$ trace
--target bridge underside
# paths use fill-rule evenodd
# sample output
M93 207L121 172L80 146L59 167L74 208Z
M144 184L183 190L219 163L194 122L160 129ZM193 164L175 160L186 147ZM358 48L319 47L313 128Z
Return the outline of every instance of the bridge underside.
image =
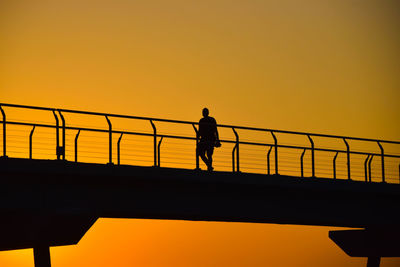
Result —
M192 220L211 221L244 222L290 224L382 229L386 228L397 229L400 224L400 215L397 210L400 205L400 185L394 184L376 183L318 178L303 178L275 175L221 172L211 172L167 168L90 164L61 161L0 158L0 212L1 216L0 229L0 250L28 248L45 245L50 246L76 244L98 217Z

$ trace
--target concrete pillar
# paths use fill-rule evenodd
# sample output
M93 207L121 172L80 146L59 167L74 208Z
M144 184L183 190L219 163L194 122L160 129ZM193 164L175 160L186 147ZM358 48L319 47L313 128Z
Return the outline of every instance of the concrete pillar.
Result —
M34 247L34 261L35 267L51 267L50 252L49 247L47 246L36 246L38 247Z

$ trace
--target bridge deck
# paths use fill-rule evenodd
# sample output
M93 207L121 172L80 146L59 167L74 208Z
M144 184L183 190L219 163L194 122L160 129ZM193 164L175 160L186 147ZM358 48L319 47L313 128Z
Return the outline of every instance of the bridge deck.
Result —
M41 213L70 215L87 215L97 217L140 218L229 221L354 227L394 224L399 225L400 217L397 211L400 204L400 184L368 183L353 181L316 178L303 178L275 175L222 172L209 173L204 171L164 168L76 163L61 161L1 158L0 163L1 214L30 214Z
M355 181L327 179L321 178L303 178L275 175L222 172L212 172L154 167L122 166L80 163L53 160L36 160L0 158L0 233L1 237L0 250L28 248L42 244L54 246L76 244L98 217L164 219L268 223L354 227L387 227L396 228L400 223L400 216L397 211L400 204L400 185L381 183L367 183Z

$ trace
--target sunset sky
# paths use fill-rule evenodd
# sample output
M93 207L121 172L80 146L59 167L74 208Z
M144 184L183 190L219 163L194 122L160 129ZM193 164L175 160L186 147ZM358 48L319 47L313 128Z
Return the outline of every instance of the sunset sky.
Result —
M0 5L0 102L106 112L194 121L201 117L201 109L206 106L218 123L393 140L400 140L400 104L400 3L396 0L290 0L204 1L64 0L48 1L1 0ZM99 219L77 246L51 248L52 266L252 266L366 266L366 259L348 257L327 236L332 227L290 226L285 225L114 219ZM33 250L0 252L0 266L33 266ZM400 266L400 259L383 259L381 267Z

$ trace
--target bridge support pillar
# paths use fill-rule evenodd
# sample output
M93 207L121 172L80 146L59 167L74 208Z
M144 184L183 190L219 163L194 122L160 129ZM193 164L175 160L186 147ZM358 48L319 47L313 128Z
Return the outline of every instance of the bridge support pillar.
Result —
M50 250L49 246L43 245L45 246L38 246L34 247L33 251L34 253L34 261L35 267L51 267Z
M373 257L368 257L367 266L368 267L379 267L380 265L380 257L372 256Z

